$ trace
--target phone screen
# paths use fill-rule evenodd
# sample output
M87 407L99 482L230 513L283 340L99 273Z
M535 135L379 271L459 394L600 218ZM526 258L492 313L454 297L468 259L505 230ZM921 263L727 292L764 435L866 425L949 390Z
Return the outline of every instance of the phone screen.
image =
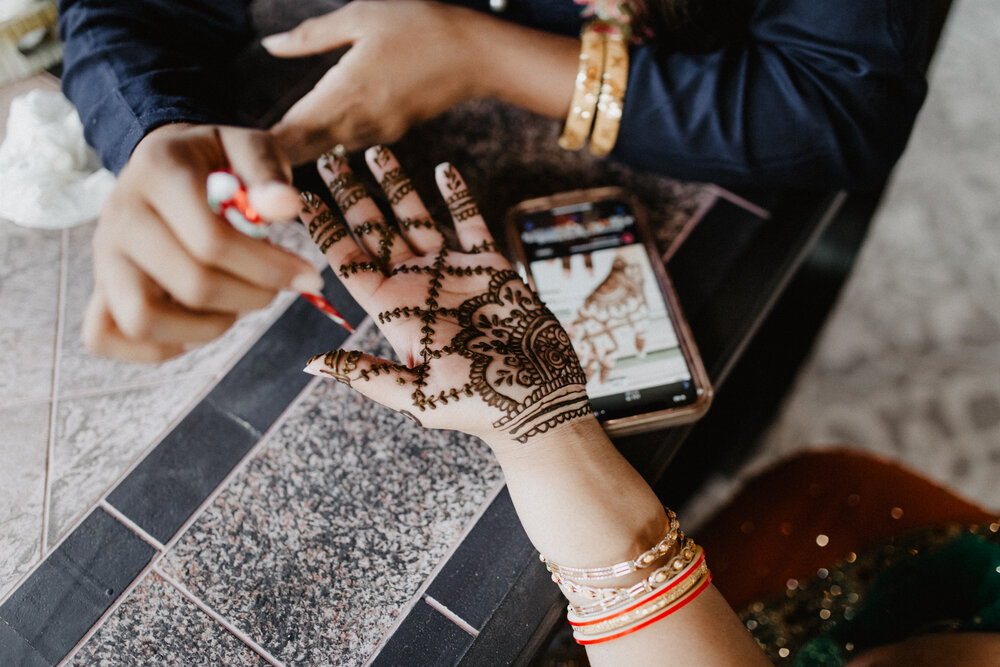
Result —
M599 419L612 419L694 403L699 396L671 318L632 211L623 199L606 199L523 213L517 223L528 267L540 297L568 331L588 378L587 389L593 408Z

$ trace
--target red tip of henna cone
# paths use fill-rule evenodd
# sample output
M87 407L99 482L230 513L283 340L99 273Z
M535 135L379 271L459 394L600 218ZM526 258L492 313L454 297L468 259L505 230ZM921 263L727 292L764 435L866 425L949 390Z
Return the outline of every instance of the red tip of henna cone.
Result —
M349 332L354 332L353 327L347 321L327 300L320 296L302 292L301 296Z

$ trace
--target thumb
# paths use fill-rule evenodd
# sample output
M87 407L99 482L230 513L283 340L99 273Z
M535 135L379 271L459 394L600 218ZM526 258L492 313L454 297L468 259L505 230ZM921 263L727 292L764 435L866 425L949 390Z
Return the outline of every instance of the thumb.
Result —
M347 22L341 14L341 9L321 16L307 19L291 30L286 32L273 34L262 39L261 44L272 56L283 58L292 58L320 54L351 43L356 39Z
M411 381L416 378L414 372L401 364L376 357L357 350L352 351L336 349L310 358L303 370L307 373L323 377L329 377L347 385L363 395L420 423L407 408L413 408Z

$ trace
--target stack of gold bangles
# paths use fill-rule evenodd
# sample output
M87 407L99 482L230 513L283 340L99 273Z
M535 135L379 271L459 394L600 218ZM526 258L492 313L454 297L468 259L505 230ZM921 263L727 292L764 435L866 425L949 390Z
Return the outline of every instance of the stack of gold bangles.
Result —
M569 150L580 150L588 140L591 154L601 156L608 154L616 143L621 120L628 76L628 41L630 37L628 26L618 22L595 19L588 23L581 34L581 50L577 75L569 112L559 142L560 147Z
M574 594L594 601L581 605L569 605L568 620L573 629L574 640L583 645L600 643L627 635L670 615L690 602L706 589L711 581L711 574L707 567L703 550L681 532L676 517L669 509L667 532L656 545L633 559L605 567L584 569L560 565L540 556L555 581L567 595ZM645 579L629 587L593 586L586 582L612 579L645 569L650 569L657 565Z

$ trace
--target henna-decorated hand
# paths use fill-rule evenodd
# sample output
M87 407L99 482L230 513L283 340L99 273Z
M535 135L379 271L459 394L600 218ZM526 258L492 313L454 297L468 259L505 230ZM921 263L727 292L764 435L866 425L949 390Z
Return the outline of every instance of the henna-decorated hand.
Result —
M511 441L523 443L557 425L591 415L584 376L565 330L498 252L493 239L460 174L449 164L438 165L435 178L450 210L460 249L447 248L445 239L393 154L383 147L369 148L365 158L392 206L396 221L387 221L342 157L329 153L319 159L319 169L347 223L347 228L314 194L304 194L303 222L354 298L366 308L393 347L402 363L387 361L356 351L333 350L310 360L306 372L330 376L427 427L461 430L481 437L493 445Z

